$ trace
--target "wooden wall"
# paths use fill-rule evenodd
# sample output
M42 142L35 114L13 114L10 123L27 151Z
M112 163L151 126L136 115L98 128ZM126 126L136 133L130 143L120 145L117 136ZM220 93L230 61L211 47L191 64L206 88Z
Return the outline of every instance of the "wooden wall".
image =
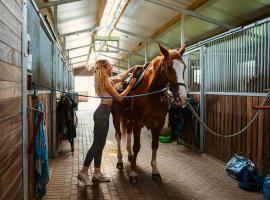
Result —
M270 111L265 110L261 112L253 124L244 132L240 135L230 138L219 138L208 133L205 136L205 152L225 162L226 162L231 158L234 153L245 156L253 161L258 169L260 174L266 173L270 166L268 159L268 155L270 151ZM253 106L261 104L264 98L260 97L231 96L206 95L206 121L210 128L222 132L233 133L244 128L254 115L257 110L253 110ZM270 99L267 99L266 105L270 105Z
M204 152L226 163L231 158L233 154L237 153L239 155L245 156L252 160L258 169L259 174L264 174L269 173L270 163L268 158L270 151L270 110L266 110L261 112L253 124L243 133L235 137L227 138L223 138L215 136L206 131L205 135ZM264 97L231 96L211 95L206 95L205 109L206 121L207 126L216 132L231 134L236 132L244 128L254 115L257 110L253 110L253 106L262 104ZM191 113L185 116L185 127L181 136L182 141L184 144L196 149L199 149L200 130L200 125L197 120L193 117ZM270 105L270 97L265 104L266 105Z
M1 0L0 3L0 76L0 167L0 199L23 199L22 165L22 110L21 106L22 102L21 93L21 74L22 70L21 65L21 36L22 14L22 0Z
M45 114L45 124L46 122L45 130L47 138L48 149L49 155L50 160L53 153L53 146L52 141L53 143L52 137L53 139L52 132L52 108L51 95L52 94L48 93L46 94L42 94L38 95L38 101L40 101L43 103ZM34 151L32 151L32 152L29 156L29 199L35 199L35 187L36 183L35 176L35 162ZM33 140L33 130L35 115L35 111L31 109L28 120L29 141ZM32 100L32 96L28 96L28 106L33 108L34 107L36 102Z

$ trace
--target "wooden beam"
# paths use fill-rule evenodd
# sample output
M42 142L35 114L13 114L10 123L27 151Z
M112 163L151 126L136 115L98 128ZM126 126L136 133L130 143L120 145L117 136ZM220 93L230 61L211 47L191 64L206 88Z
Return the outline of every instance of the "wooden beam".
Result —
M127 0L127 1L119 16L116 21L114 25L114 27L116 27L120 19L123 15L126 9L130 2L130 0Z
M69 3L79 1L83 1L81 0L61 0L53 2L49 2L43 3L38 5L38 8L41 9L47 8L52 6L56 6Z
M99 27L100 25L101 20L107 3L107 0L99 0L98 11L97 10L96 21L96 27ZM94 31L91 36L92 38L92 43L93 45L89 48L89 52L87 57L86 62L88 61L91 53L93 49L94 43L93 43L94 41L93 40L97 33L97 31Z
M99 0L98 11L97 10L96 21L96 26L98 27L100 25L101 19L103 15L103 11L104 12L107 1L108 0Z

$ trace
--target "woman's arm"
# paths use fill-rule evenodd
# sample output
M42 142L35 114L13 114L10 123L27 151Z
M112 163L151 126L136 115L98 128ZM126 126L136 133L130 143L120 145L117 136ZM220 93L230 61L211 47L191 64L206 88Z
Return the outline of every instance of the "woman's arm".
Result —
M136 79L134 77L130 82L126 89L121 93L119 94L109 81L108 79L105 84L105 89L111 96L116 97L117 97L116 100L119 101L121 101L125 98L120 98L123 96L127 96L129 92L130 92L132 88L135 84L136 83Z
M111 77L110 79L114 84L122 81L127 77L129 73L133 71L135 67L130 68L128 71L122 73L115 77Z

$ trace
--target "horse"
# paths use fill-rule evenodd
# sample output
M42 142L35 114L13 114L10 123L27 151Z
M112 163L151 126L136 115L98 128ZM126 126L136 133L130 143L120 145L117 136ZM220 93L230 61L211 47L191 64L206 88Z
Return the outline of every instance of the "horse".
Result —
M117 156L118 160L117 165L117 169L123 169L123 165L121 149L121 135L125 135L127 132L127 144L126 148L128 152L128 159L131 163L131 171L129 175L129 180L132 184L137 182L136 164L136 158L141 146L140 141L140 137L141 129L145 126L152 131L152 158L151 162L152 170L152 178L156 181L160 181L161 177L157 168L156 157L159 144L159 136L164 124L166 115L169 108L169 103L164 97L167 95L164 93L154 94L147 96L136 97L131 99L129 104L130 106L129 110L126 109L126 100L122 101L113 100L112 109L113 123L115 127L118 151ZM167 50L164 46L159 45L161 55L158 56L151 61L146 70L140 83L130 91L130 95L142 94L160 90L166 87L169 83L173 98L178 106L182 106L185 104L187 96L186 88L183 77L186 66L182 58L182 56L185 51L185 46L183 46L178 50ZM131 135L132 131L134 136L133 155L131 149Z

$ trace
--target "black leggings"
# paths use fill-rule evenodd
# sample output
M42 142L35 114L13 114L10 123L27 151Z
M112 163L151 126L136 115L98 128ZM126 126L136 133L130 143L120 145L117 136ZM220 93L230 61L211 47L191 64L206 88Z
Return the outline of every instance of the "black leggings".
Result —
M105 145L109 127L109 119L111 110L111 106L103 104L100 104L99 106L94 113L94 140L92 145L87 154L84 162L84 166L89 167L93 159L94 159L94 165L96 168L100 168L102 155L102 152Z

